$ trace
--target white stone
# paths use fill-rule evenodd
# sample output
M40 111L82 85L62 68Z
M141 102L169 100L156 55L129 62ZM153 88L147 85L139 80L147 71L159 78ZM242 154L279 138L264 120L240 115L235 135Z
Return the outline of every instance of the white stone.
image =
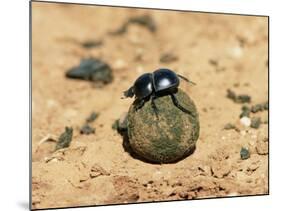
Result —
M240 120L240 123L245 126L248 127L251 125L251 119L248 117L244 117L246 116L242 117Z

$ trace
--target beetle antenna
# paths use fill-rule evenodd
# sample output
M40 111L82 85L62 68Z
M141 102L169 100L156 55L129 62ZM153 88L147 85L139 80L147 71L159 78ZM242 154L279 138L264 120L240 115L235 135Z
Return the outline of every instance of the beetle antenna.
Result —
M192 85L197 85L195 84L197 83L193 82L185 77L181 75L177 74L177 76L189 83L194 84Z
M132 98L134 95L134 93L133 86L131 87L127 90L123 92L124 96L120 98L123 99L128 98L128 97Z

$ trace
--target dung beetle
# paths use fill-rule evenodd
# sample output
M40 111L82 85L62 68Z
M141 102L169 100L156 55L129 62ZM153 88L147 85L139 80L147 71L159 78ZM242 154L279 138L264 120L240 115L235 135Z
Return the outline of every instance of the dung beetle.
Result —
M135 97L139 104L138 108L141 108L147 100L151 99L152 106L157 116L158 116L158 111L156 106L154 100L158 97L166 95L170 95L174 105L184 112L191 114L191 112L186 109L182 106L180 104L175 95L175 94L180 83L180 78L192 84L196 84L185 77L175 73L169 69L162 68L156 70L152 73L145 73L138 78L136 80L133 86L131 86L128 90L124 91L125 98L130 97L136 96Z

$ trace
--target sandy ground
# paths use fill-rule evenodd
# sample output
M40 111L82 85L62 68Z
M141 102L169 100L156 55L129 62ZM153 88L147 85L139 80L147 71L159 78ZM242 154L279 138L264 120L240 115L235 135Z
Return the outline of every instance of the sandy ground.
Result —
M262 123L258 130L244 126L238 121L242 105L235 103L226 97L226 90L230 88L238 94L249 94L252 98L251 105L268 101L267 37L267 18L258 17L158 11L39 3L33 3L32 10L32 202L33 208L39 208L94 205L151 201L176 200L230 196L264 194L268 194L268 163L267 142L262 139L268 137L268 125ZM168 67L196 82L197 86L188 86L182 82L181 87L194 101L199 112L201 129L196 151L185 159L173 164L151 164L132 157L124 150L122 137L111 127L113 122L129 109L132 99L121 100L122 92L128 88L141 73L154 71L160 67ZM101 59L112 66L115 81L101 88L95 88L90 82L67 79L64 75L69 68L79 64L80 59L90 56ZM144 27L132 24L124 35L110 36L108 32L117 29L130 17L149 13L157 25L157 31L152 33ZM73 140L69 148L52 153L56 143L48 141L38 145L41 140L49 136L57 139L67 125L73 127ZM100 112L100 116L91 125L96 128L96 134L81 135L79 129L92 111ZM90 39L103 40L104 44L98 48L86 49L77 43ZM159 63L161 54L171 52L177 56L178 60L167 64ZM248 147L251 154L250 159L240 160L240 147ZM240 130L223 130L226 123L234 123ZM250 116L261 116L263 122L267 119L268 111L262 111Z

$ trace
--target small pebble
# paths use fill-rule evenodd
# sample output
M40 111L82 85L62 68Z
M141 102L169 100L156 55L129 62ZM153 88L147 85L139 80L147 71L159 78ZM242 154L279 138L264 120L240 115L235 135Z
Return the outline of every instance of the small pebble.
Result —
M259 117L253 117L251 120L251 125L249 125L253 128L258 129L261 123L261 118Z
M250 153L248 149L243 147L242 147L240 151L240 156L242 160L248 159L250 157Z
M244 117L246 116L242 117L240 120L240 123L245 126L248 127L251 125L251 119L248 117Z

